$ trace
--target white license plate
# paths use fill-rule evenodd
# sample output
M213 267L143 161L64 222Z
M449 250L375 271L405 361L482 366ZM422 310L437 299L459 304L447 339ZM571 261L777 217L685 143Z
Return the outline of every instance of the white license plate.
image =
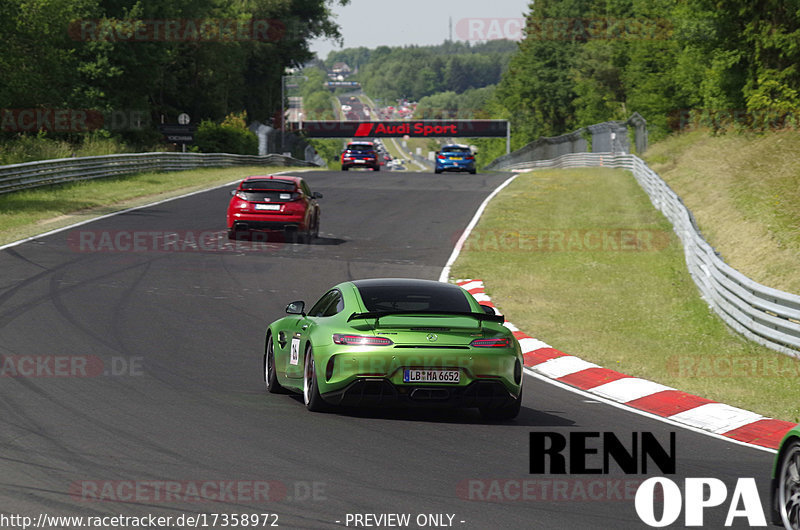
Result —
M460 379L460 370L442 370L408 369L404 369L404 382L408 383L419 382L452 383L459 383Z
M366 162L365 160L358 159L354 161L356 162L354 163L360 163L362 164Z
M276 211L280 210L281 206L278 204L256 204L255 207L256 210L263 210Z

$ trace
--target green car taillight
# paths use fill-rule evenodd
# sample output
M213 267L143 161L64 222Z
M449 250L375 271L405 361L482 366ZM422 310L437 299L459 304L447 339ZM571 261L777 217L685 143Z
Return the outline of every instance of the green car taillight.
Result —
M506 348L510 346L510 339L506 338L484 338L480 339L476 339L471 342L469 346L477 347L500 348Z
M384 337L367 336L344 334L333 334L333 343L340 345L367 346L389 346L394 344L392 340Z

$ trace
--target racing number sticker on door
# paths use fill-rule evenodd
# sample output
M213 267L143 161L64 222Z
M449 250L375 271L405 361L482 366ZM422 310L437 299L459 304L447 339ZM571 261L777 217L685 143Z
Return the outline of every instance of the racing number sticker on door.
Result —
M292 338L291 342L290 359L290 364L295 365L299 365L299 356L300 338Z

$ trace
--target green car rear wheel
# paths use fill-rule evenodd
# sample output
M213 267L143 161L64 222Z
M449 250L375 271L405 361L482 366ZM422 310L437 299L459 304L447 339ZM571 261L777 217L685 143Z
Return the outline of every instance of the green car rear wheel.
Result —
M312 347L309 345L306 350L304 362L304 390L303 394L305 404L308 410L314 412L323 412L329 409L328 405L321 396L319 390L316 373L316 367Z
M277 375L275 369L274 348L271 336L268 336L266 342L266 348L264 362L264 367L266 387L269 393L279 394L286 393L286 391L280 384L277 379Z
M778 510L785 528L800 528L800 442L794 440L785 452L780 465L778 477L779 482L778 489Z

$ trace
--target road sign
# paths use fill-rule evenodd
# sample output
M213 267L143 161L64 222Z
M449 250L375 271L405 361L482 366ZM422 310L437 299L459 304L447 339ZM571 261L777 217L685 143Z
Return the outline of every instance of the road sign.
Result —
M194 143L194 134L198 128L192 125L172 124L163 124L158 127L160 131L164 136L166 141L170 143L185 144L189 144Z
M352 87L357 88L361 86L360 82L354 81L329 81L325 83L327 87Z

